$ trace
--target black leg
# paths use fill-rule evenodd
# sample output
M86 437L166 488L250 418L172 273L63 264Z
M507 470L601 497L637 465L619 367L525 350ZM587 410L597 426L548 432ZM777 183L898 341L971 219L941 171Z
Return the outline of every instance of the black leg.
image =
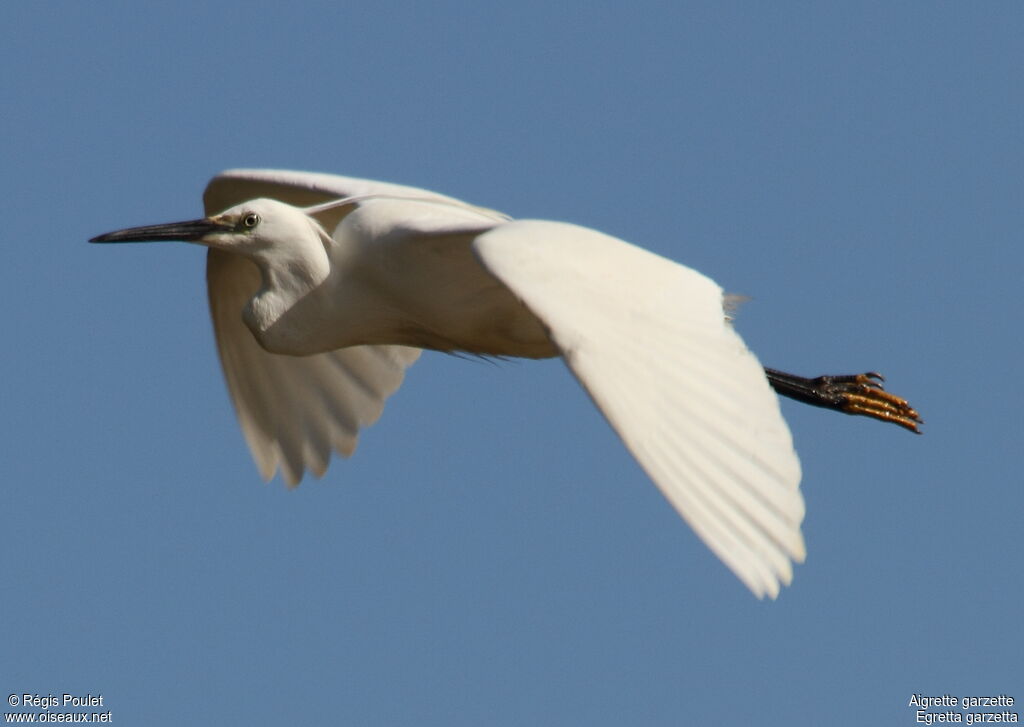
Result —
M885 391L882 385L883 377L873 372L855 375L821 376L813 378L806 378L767 368L765 372L772 387L781 395L815 406L837 410L852 415L862 415L894 423L916 433L921 434L919 427L922 421L918 413L902 398Z

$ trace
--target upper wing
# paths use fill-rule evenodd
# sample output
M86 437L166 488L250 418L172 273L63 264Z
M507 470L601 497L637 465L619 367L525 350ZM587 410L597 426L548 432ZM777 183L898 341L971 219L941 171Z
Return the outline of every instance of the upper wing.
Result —
M403 197L412 197L442 201L465 207L465 203L457 199L415 187L328 174L281 170L234 169L221 172L208 183L203 197L206 214L213 215L242 202L258 198L271 198L299 207L306 207L342 198L372 195Z
M243 257L210 248L207 260L207 279L210 310L223 371L245 438L264 478L271 479L279 466L288 485L297 485L307 468L319 477L326 470L332 449L348 457L356 447L359 429L378 420L386 398L401 385L405 369L419 357L419 349L396 346L360 346L304 357L276 355L262 349L242 321L242 310L261 285L257 266ZM206 214L214 214L248 199L267 197L302 206L358 194L432 194L410 188L320 174L238 170L216 176L203 194Z
M724 318L721 289L713 281L686 267L601 233L560 222L516 221L495 228L476 239L475 248L481 262L525 303L549 328L568 365L622 440L677 510L707 544L757 596L777 596L780 582L788 585L792 577L791 560L802 561L805 553L800 527L805 508L799 491L800 469L789 432L760 364Z

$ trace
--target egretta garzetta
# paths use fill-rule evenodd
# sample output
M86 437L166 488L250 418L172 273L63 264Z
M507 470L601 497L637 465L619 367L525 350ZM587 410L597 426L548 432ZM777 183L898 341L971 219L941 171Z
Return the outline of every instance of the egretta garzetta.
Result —
M805 378L761 367L726 318L721 287L700 273L611 236L567 223L520 220L425 190L333 175L267 170L233 170L218 175L206 186L204 219L121 230L93 238L92 242L188 241L208 246L207 273L209 303L225 378L246 439L263 477L271 479L279 466L288 485L297 485L306 469L321 477L334 450L348 457L355 449L359 429L374 422L422 349L500 357L562 358L636 459L697 534L758 597L773 596L792 579L791 561L803 561L801 470L774 392L811 404L888 421L918 432L919 415L905 400L884 391L876 374Z

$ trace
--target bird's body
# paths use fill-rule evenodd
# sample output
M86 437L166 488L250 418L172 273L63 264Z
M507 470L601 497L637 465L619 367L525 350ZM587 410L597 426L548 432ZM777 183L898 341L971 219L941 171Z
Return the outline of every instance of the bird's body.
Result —
M97 243L179 239L208 246L207 274L211 314L226 380L250 449L268 480L280 466L286 482L297 485L305 469L323 475L332 451L352 454L360 428L373 422L422 349L501 357L545 358L560 355L641 465L710 548L758 595L774 595L792 576L791 562L804 559L799 463L772 389L805 402L888 420L916 430L917 414L904 401L885 392L867 376L806 379L762 368L725 318L721 287L698 272L600 232L564 223L510 219L501 214L425 190L331 175L238 169L215 177L204 194L207 219L130 229L94 238Z
M333 205L318 211L330 229L307 235L295 259L254 257L265 284L244 309L243 319L264 349L279 354L306 355L366 344L394 344L448 352L456 351L482 355L539 358L559 355L540 321L502 284L481 265L472 248L478 235L508 221L488 213L441 202L406 199L370 199L359 203ZM305 213L274 200L262 199L242 204L238 212L254 211L266 219L268 212L291 222L286 239L297 240L312 226Z

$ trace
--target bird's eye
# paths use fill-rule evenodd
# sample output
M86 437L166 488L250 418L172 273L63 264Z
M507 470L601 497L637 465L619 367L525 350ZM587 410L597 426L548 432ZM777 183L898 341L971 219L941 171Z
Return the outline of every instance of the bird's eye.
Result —
M253 228L258 225L261 219L259 215L255 213L250 213L245 215L242 219L242 226L249 229Z

